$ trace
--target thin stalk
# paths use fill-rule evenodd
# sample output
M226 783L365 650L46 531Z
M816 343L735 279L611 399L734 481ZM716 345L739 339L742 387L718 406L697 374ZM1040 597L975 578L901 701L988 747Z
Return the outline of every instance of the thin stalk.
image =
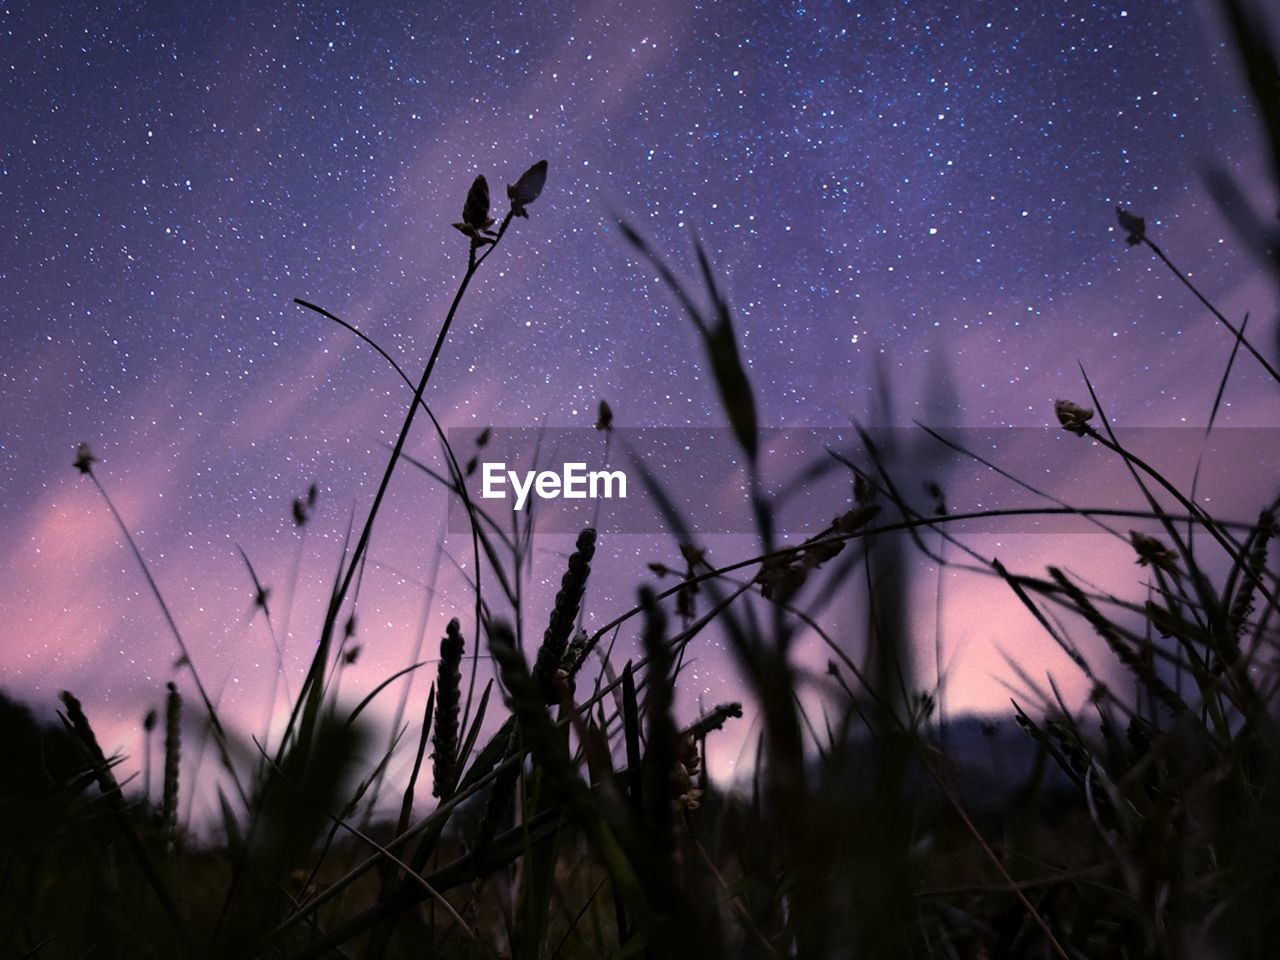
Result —
M321 688L320 679L332 640L333 632L343 604L368 546L374 525L434 369L463 298L480 265L497 247L509 226L512 216L509 211L488 251L482 257L477 258L477 244L471 243L467 269L448 310L420 379L377 490L367 518L340 583L332 595L321 632L320 644L304 685L309 691L309 699L302 725L304 731L310 729L310 722L319 711Z
M1209 312L1236 337L1237 341L1256 359L1276 382L1280 384L1280 372L1258 352L1256 348L1244 337L1243 330L1238 329L1228 320L1174 264L1159 246L1149 238L1143 237L1143 241L1167 267L1179 281L1183 283Z
M189 650L174 617L159 588L140 549L107 491L91 468L87 473L107 505L140 568L152 594L158 602L165 620L178 646L184 663L192 677L209 719L211 728L222 760L243 802L248 806L248 796L240 781L227 747L226 736L216 710L197 671Z

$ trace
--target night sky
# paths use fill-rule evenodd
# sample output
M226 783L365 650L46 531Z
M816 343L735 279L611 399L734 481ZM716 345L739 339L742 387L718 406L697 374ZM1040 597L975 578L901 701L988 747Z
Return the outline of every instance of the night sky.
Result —
M1267 344L1274 297L1201 187L1202 164L1212 157L1252 188L1262 183L1252 115L1233 58L1211 16L1192 3L999 2L811 4L443 4L12 4L0 9L0 404L0 623L0 685L46 710L63 687L81 696L108 749L134 749L138 720L174 676L175 647L103 502L70 465L79 440L101 458L97 471L145 552L210 685L245 728L264 718L275 656L237 551L240 544L282 601L300 567L286 651L291 690L301 680L351 510L362 519L410 395L383 362L352 336L291 303L302 296L362 327L417 375L465 265L467 241L452 228L472 178L485 173L503 211L506 185L535 160L549 160L548 187L484 268L454 327L426 398L447 426L592 426L602 396L625 427L713 425L724 421L692 329L614 226L624 216L680 265L696 230L725 280L765 425L839 426L871 415L877 363L895 387L895 422L909 423L938 355L949 365L959 400L948 421L963 426L1045 426L1055 397L1087 398L1076 361L1083 363L1118 421L1153 426L1203 423L1232 342L1146 251L1128 249L1113 225L1117 202L1144 214L1161 243L1230 317L1254 310L1251 328ZM469 540L445 531L445 497L420 474L398 476L360 596L362 660L343 682L359 693L407 662L429 582L428 656L447 618L471 609L455 563L470 571ZM1017 611L988 624L990 582L951 588L954 706L991 710L1007 702L996 644L1019 641L1037 671L1056 666ZM648 560L677 560L671 542L602 533L587 623L602 623L631 604ZM1267 424L1272 414L1262 372L1242 363L1222 418L1227 425ZM690 710L736 692L726 658L709 639L682 694ZM540 539L529 616L540 621L570 542ZM1030 537L1001 541L1002 557L1034 569L1060 549ZM302 537L289 506L314 481L321 487L317 515ZM1136 583L1131 555L1109 544L1099 564ZM409 447L438 464L438 448L423 423ZM751 550L746 538L716 549L725 562Z

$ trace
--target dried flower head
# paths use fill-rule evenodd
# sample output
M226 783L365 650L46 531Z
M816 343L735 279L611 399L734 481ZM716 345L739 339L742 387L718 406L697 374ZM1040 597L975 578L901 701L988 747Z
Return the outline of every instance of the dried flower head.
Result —
M555 600L551 616L537 655L533 672L548 705L560 703L560 693L555 684L556 671L563 665L571 634L584 595L596 542L595 528L585 528L579 535Z
M717 706L711 712L700 718L682 732L682 736L697 740L705 737L712 732L722 729L729 718L741 718L743 714L742 705L738 702L729 702Z
M316 483L311 483L304 497L295 498L292 503L292 516L296 526L305 526L317 502L318 494Z
M490 201L488 184L484 176L480 174L473 182L464 204L462 220L452 225L470 238L474 244L492 243L494 239L489 234L494 221L489 215Z
M176 833L181 749L181 728L182 698L174 683L170 682L167 686L165 725L165 743L161 821L166 831L171 837Z
M680 551L691 571L698 566L705 563L705 548L699 548L691 543L684 543L680 545Z
M703 792L700 788L694 787L690 787L686 792L681 794L678 799L679 803L686 811L691 812L695 811L700 807L700 803Z
M1171 573L1176 572L1177 555L1172 551L1159 539L1131 529L1130 534L1131 543L1138 556L1137 563L1143 566L1153 566Z
M933 500L935 515L942 516L948 515L945 492L939 483L935 481L928 481L925 486L925 493Z
M832 525L835 531L843 534L852 533L864 526L873 519L880 511L880 506L871 504L862 504L854 507L835 518Z
M449 622L440 646L440 657L437 669L437 701L433 737L433 795L439 798L448 797L452 793L457 772L457 756L460 740L461 664L465 649L465 644L458 619L453 617Z
M1117 204L1115 209L1119 225L1126 234L1126 242L1131 246L1141 244L1145 239L1145 219L1135 215Z
M805 566L798 557L794 556L769 559L763 563L755 581L761 584L761 592L764 597L785 604L799 591L806 581L810 567Z
M1086 436L1092 429L1087 422L1093 418L1095 412L1090 408L1086 408L1067 400L1057 399L1055 403L1055 413L1060 423L1064 429L1078 436Z
M508 197L511 203L511 211L513 215L524 218L528 216L525 208L539 196L545 184L547 171L547 160L540 160L523 173L514 185L508 185L507 189Z
M76 456L73 464L78 471L83 475L89 475L92 471L92 466L97 460L97 459L86 442L80 442L77 447Z
M613 412L606 400L600 399L598 414L595 426L595 430L612 431Z

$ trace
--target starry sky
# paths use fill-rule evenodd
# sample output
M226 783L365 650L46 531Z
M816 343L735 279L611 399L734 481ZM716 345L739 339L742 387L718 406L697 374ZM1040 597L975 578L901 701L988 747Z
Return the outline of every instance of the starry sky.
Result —
M66 687L84 699L109 748L132 749L139 716L160 698L177 652L102 501L70 465L78 440L93 445L100 475L153 568L212 688L246 728L263 716L275 656L235 546L241 545L279 598L295 595L284 648L296 689L350 516L363 517L409 395L369 347L291 302L301 296L360 326L416 374L466 264L466 240L452 229L472 178L485 173L496 196L537 158L549 160L547 189L484 268L449 338L426 399L448 427L591 427L602 396L625 427L701 427L724 422L692 329L614 225L624 216L677 264L688 265L692 233L703 238L725 283L764 425L836 427L873 415L877 367L895 388L888 422L909 423L941 362L956 389L947 422L970 427L1045 426L1055 396L1082 397L1082 362L1119 421L1151 427L1203 423L1231 342L1145 251L1128 249L1113 226L1117 202L1144 214L1168 251L1231 317L1255 310L1254 331L1267 331L1274 297L1205 193L1200 170L1212 158L1266 197L1253 113L1212 11L1186 2L654 3L370 3L15 3L0 7L0 89L6 121L0 148L0 620L0 685L45 707ZM468 539L446 531L445 498L423 476L398 476L360 593L362 659L348 684L362 690L406 663L426 604L428 649L449 616L470 611ZM955 706L991 710L1007 702L995 646L1013 641L1038 665L1052 665L1025 621L982 622L990 583L951 587ZM602 623L629 606L648 560L677 561L671 542L602 533L587 623ZM1264 425L1273 419L1263 375L1242 365L1223 414L1226 425ZM736 690L727 659L711 640L697 658L687 702L724 700ZM571 541L550 535L537 544L530 609L549 602ZM1004 537L1001 553L1034 568L1060 548L1033 537ZM314 481L320 489L315 520L299 533L289 506ZM438 464L438 449L423 425L409 448ZM1132 556L1110 548L1104 567L1132 578ZM751 545L728 543L716 555L737 560Z

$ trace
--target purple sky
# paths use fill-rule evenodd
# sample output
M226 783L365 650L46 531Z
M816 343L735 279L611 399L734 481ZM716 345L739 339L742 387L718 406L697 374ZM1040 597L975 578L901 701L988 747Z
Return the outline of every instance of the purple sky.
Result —
M65 687L82 697L109 747L133 748L140 715L160 698L177 652L102 502L70 465L76 441L87 440L102 459L98 471L146 554L210 685L247 729L263 719L276 657L235 548L241 544L282 605L300 563L285 660L296 691L352 507L362 518L409 396L371 350L290 302L302 296L359 325L417 373L465 264L466 241L450 227L477 172L501 189L537 158L549 160L548 188L488 263L454 326L427 399L448 426L590 426L603 396L626 427L716 425L723 420L692 329L611 225L625 215L679 263L696 229L725 279L765 425L830 427L873 416L874 366L883 362L898 395L897 423L916 416L936 354L949 363L959 400L950 424L985 427L1046 425L1056 396L1082 398L1081 361L1120 422L1147 426L1202 425L1231 341L1145 251L1127 249L1112 227L1116 202L1145 214L1164 247L1232 317L1253 309L1257 343L1269 343L1273 297L1200 187L1201 162L1212 156L1251 185L1261 182L1251 114L1231 54L1197 4L1177 3L999 3L454 5L328 4L18 4L0 11L0 87L7 129L0 147L0 558L0 685L44 707ZM440 565L425 647L430 656L447 617L471 608L452 561L470 568L468 538L445 534L445 498L419 475L398 477L360 596L362 660L343 682L356 695L408 661L432 570ZM1065 668L991 582L956 576L947 593L954 708L998 709L1007 699L997 646L1022 654L1036 671ZM648 560L677 561L669 542L602 532L587 622L602 623L630 605ZM1090 575L1137 584L1124 546L1017 536L976 541L1020 568L1090 554ZM1255 365L1241 363L1222 421L1229 426L1274 422L1273 394ZM726 657L709 637L681 694L688 711L736 693ZM528 617L540 625L570 542L540 538ZM292 525L289 503L316 481L321 503L304 544ZM753 546L745 538L715 542L714 559L736 560ZM436 444L421 425L410 449L438 463Z

